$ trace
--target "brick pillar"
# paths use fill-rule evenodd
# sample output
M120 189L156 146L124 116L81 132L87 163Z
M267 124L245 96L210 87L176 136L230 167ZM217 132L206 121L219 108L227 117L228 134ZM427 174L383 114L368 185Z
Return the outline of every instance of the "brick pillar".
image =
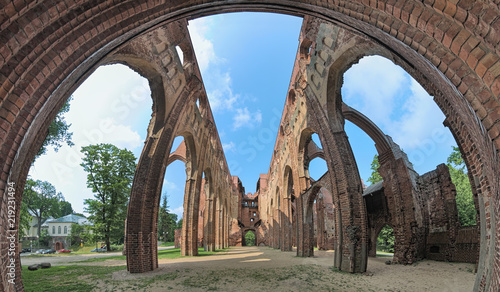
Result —
M205 224L206 232L206 241L205 250L208 251L214 251L215 249L215 213L216 215L215 208L215 201L212 199L207 199L206 210L205 209L206 225Z
M196 180L192 178L188 178L186 182L185 190L184 203L184 214L182 232L181 255L188 256L196 256L198 253L197 243L198 241L198 231L197 233L198 225L198 204L196 204L196 193L199 199L199 190L197 190L196 185L197 185Z
M275 209L274 212L274 219L275 217L273 224L274 228L274 232L273 237L274 237L273 244L273 248L280 248L280 237L281 225L279 220L281 212L279 209Z
M292 249L291 238L291 231L292 226L291 219L291 214L290 197L283 198L283 200L281 218L282 225L281 240L282 244L281 245L281 250L284 251L291 251Z

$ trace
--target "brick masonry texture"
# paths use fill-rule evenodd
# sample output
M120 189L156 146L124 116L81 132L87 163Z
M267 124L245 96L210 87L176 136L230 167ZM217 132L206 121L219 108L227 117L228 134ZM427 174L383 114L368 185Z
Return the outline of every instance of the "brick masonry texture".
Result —
M445 124L453 134L466 162L479 212L480 230L459 229L445 236L439 235L405 246L415 258L404 256L404 262L418 259L435 239L443 244L440 249L470 250L478 233L480 243L478 272L474 289L478 291L497 291L500 287L500 258L495 251L500 248L500 135L500 16L498 4L491 1L452 0L430 1L379 1L373 0L337 1L200 1L0 1L0 250L0 291L23 291L21 276L11 285L7 279L8 245L8 227L7 182L16 182L16 203L20 203L25 181L31 161L42 143L48 126L68 97L94 69L103 64L120 62L130 66L148 79L152 85L154 113L134 181L127 223L127 261L130 272L142 272L156 268L155 236L161 179L170 158L170 146L176 135L184 136L188 177L184 207L185 219L181 239L182 254L196 254L199 243L211 248L235 244L242 235L232 236L238 229L244 190L229 173L208 104L185 25L186 19L223 12L259 10L305 16L299 51L273 157L268 174L260 178L261 186L258 194L260 227L256 231L259 242L287 251L295 244L302 255L307 255L313 244L307 240L315 229L309 223L323 216L310 203L323 187L332 198L329 216L335 218L335 226L324 227L332 232L336 251L335 266L344 271L361 272L365 269L370 240L369 215L361 196L362 187L349 143L343 131L344 118L340 93L342 74L363 56L376 54L388 58L411 74L434 98L446 117ZM423 204L427 199L416 186L438 186L441 195L433 199L442 206L449 204L449 189L441 172L426 183L407 171L407 165L385 149L387 179L383 183L389 207L409 195L415 198L415 206L403 205L405 212L391 213L391 220L398 223L398 234L412 227L412 237L426 234L427 214L436 211ZM310 180L304 167L315 156L324 158L330 171L317 182ZM322 143L321 151L309 146L311 133L318 133ZM185 62L181 65L175 51L177 45L183 50ZM443 243L446 239L455 238L455 246ZM407 172L400 180L390 178ZM17 264L17 276L22 272Z

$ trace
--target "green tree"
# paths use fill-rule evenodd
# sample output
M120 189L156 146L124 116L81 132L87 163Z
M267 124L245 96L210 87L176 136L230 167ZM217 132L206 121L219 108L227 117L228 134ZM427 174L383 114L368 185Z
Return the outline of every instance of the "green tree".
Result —
M27 205L24 201L24 197L23 200L21 204L21 210L19 225L19 238L21 239L27 235L26 232L27 231L31 228L32 218L30 214L29 215L29 210Z
M84 224L82 225L74 223L71 226L71 228L70 237L72 245L76 243L80 243L81 241L88 242L94 242L93 237L91 230L92 227Z
M248 231L245 235L245 245L248 246L255 246L255 239L256 241L255 235L253 231Z
M59 111L55 118L51 123L47 132L47 135L41 147L35 157L35 160L42 155L45 154L49 146L52 146L57 153L58 149L65 143L69 146L73 146L72 137L73 133L69 132L70 125L65 121L64 114L68 112L70 108L70 101L73 99L70 97Z
M182 217L177 223L176 229L182 229L183 221Z
M385 252L389 252L393 253L394 251L394 247L395 239L394 235L393 230L390 226L386 225L381 229L381 230L377 238L377 250L383 251Z
M447 160L447 165L449 169L452 181L456 188L456 199L459 221L462 226L467 226L476 225L476 209L474 203L470 182L467 173L467 169L458 147L453 147L453 150Z
M109 144L99 144L82 147L82 152L84 155L83 161L81 165L87 174L87 186L92 189L95 199L86 199L84 202L86 206L85 211L90 214L89 219L94 225L94 232L96 236L103 238L106 243L107 250L111 250L111 240L118 242L122 242L124 238L124 232L127 206L130 194L130 190L136 166L136 159L134 155L131 151L124 149L120 149L113 145Z
M41 223L50 216L57 215L59 208L59 202L62 198L62 193L57 193L54 186L48 182L37 180L27 179L24 190L22 202L23 202L28 210L37 218L38 228L37 234L40 238L41 234Z
M47 230L42 230L39 239L39 243L43 246L48 247L50 243L51 239L51 236L49 234Z
M55 218L62 217L71 214L73 214L72 204L64 200L64 198L61 198L61 199L58 203L54 205L52 212L52 216Z
M371 176L366 180L372 184L374 184L383 180L383 179L379 173L378 171L379 167L378 155L375 155L371 164L371 169L372 171Z
M162 197L162 203L160 207L159 213L158 226L158 238L162 239L165 242L170 242L174 241L175 237L175 231L177 224L177 215L172 213L168 210L169 206L168 205L168 197L165 192Z

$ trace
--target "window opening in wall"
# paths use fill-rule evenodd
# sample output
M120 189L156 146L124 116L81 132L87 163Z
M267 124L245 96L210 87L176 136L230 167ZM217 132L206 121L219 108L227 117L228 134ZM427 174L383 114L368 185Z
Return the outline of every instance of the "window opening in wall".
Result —
M181 64L184 64L184 53L182 49L178 46L174 47L176 48L176 51L179 57Z
M244 245L247 246L255 246L256 244L256 238L255 234L252 230L248 230L250 231L247 231L244 237Z
M388 256L386 255L391 255L394 253L394 249L395 239L393 230L389 225L385 225L381 230L377 238L376 247L377 251L377 255Z

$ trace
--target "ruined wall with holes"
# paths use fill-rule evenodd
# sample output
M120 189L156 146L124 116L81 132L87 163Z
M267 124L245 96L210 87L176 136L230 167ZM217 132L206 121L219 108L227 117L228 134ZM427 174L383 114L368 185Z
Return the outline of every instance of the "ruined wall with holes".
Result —
M6 271L9 260L7 235L18 226L8 227L8 202L11 197L19 206L29 165L40 146L50 123L71 93L111 51L154 26L179 19L182 10L182 17L196 17L226 12L252 10L315 16L328 20L371 39L399 57L393 59L418 80L433 96L447 118L446 123L455 137L466 162L480 211L481 237L480 265L474 289L478 291L496 291L500 285L500 259L495 252L500 246L500 165L498 157L500 149L500 55L498 47L500 42L500 23L498 3L494 1L449 0L435 1L291 1L285 0L253 1L192 1L124 2L60 1L56 3L44 1L3 1L0 5L0 161L2 168L0 175L0 240L2 250L0 260L0 290L10 291L22 290L22 279L17 277L14 285L9 283ZM15 183L13 192L7 191L8 182ZM18 275L22 272L19 263L15 268ZM15 260L18 264L20 259L16 252ZM188 98L188 94L182 94L182 99ZM156 167L153 173L162 172ZM321 113L316 106L313 111Z
M456 191L451 179L447 165L439 164L435 170L416 177L416 185L415 196L408 205L401 206L403 212L409 208L418 208L422 209L423 234L418 238L414 238L412 230L402 229L403 236L410 239L410 242L415 242L424 249L418 253L418 259L424 258L441 261L467 262L477 264L479 248L479 226L462 227L459 222L456 201ZM365 200L368 214L368 223L370 231L370 245L369 256L376 256L376 247L377 237L382 227L386 224L392 227L396 236L394 262L401 262L397 254L398 250L405 250L400 247L409 244L405 241L402 242L396 234L399 227L393 217L395 212L387 201L391 201L387 195L386 182L381 182L369 188L363 194ZM414 229L419 225L415 224Z
M419 177L419 184L421 193L423 194L427 209L428 233L426 243L426 258L444 261L452 261L477 263L479 254L479 226L462 227L459 222L456 202L455 198L456 194L456 190L451 180L447 165L441 164L434 170Z

